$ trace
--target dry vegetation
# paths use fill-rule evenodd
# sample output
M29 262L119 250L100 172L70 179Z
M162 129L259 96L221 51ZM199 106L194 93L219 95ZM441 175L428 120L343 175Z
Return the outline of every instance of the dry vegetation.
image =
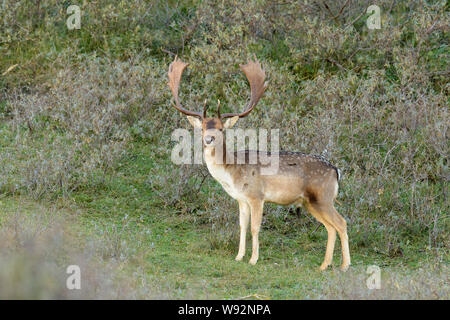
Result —
M131 231L125 226L133 222L128 219L123 226L117 226L109 222L96 226L97 235L92 236L88 239L83 238L83 232L77 228L77 218L68 210L59 209L55 206L47 207L30 202L23 198L16 198L18 205L13 201L0 202L0 207L2 211L0 237L0 299L152 299L177 298L167 294L174 291L160 283L153 281L140 269L134 270L133 277L123 276L132 252L134 260L139 260L140 243L135 238L142 238L142 234L133 234L130 240L125 235ZM68 290L66 286L67 267L73 263L81 268L81 290Z
M230 258L236 247L237 207L201 166L176 167L170 162L171 132L178 127L190 128L186 120L171 107L165 71L176 53L190 64L181 87L182 100L199 107L206 98L211 104L220 99L225 111L239 110L247 98L248 87L237 66L255 54L264 63L270 87L252 115L239 123L240 127L280 128L281 148L324 155L343 171L338 210L348 219L351 248L362 266L373 258L388 268L393 263L406 271L393 270L385 280L389 290L369 293L360 288L364 271L361 265L347 275L333 275L320 292L305 295L312 298L448 298L449 201L448 197L449 171L448 1L375 1L382 9L382 29L367 30L365 10L373 1L284 1L134 1L83 2L82 29L69 32L65 25L67 3L55 0L30 2L3 0L0 17L0 115L0 195L7 199L19 196L49 203L60 201L89 212L82 214L85 228L103 224L103 217L126 211L132 216L160 214L168 219L167 228L175 215L206 234L206 242L211 250L228 250ZM32 269L42 270L44 279L54 267L42 265L47 250L52 252L51 264L67 254L54 239L63 236L53 227L25 231L45 236L38 246L26 246L13 232L17 218L1 219L1 231L10 240L2 241L0 275L0 297L72 298L66 292L50 289L20 289L20 284L30 280L18 278L15 291L2 291L5 281L13 281L10 272L17 272L26 278ZM287 208L268 206L263 225L273 241L269 246L266 255L294 235L307 234L300 240L317 244L317 255L323 255L315 230L318 224L304 215L297 217ZM127 246L95 228L88 232L101 239L103 263L127 254ZM143 294L132 285L136 292L118 297L156 297L148 293ZM123 214L118 215L115 228L124 228ZM116 297L90 291L85 297ZM125 238L131 243L140 243L133 240L135 229L131 229ZM92 195L99 197L111 197L95 202ZM165 297L178 297L174 294L157 293ZM133 275L128 282L138 281Z

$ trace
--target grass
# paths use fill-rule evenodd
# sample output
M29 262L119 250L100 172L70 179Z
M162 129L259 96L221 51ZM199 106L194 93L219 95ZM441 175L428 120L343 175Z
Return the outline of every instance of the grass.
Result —
M63 20L68 2L3 1L0 34L0 217L0 298L209 298L228 299L245 297L279 299L367 298L380 299L448 299L448 246L449 242L448 197L448 84L447 3L418 1L379 1L383 14L383 29L368 32L364 16L355 20L369 6L369 1L335 1L328 10L319 2L246 1L108 1L83 3L82 29L68 32ZM338 210L348 221L352 266L348 273L339 273L340 249L337 241L333 268L322 273L317 270L324 256L327 231L303 210L298 216L289 208L266 204L261 235L260 259L256 266L249 266L250 247L243 262L234 262L238 243L238 206L211 177L204 166L175 166L170 162L171 132L176 128L190 128L185 118L170 107L171 99L167 84L167 68L174 53L190 63L181 87L181 100L194 108L205 101L221 100L224 112L235 111L246 102L248 87L244 77L238 72L238 64L256 54L267 70L269 88L254 112L237 124L242 128L279 128L282 149L322 154L343 170ZM80 293L65 290L66 266L79 263L88 281ZM382 290L368 290L365 283L369 264L382 269ZM329 13L347 5L338 17ZM40 271L42 281L33 276L34 269Z
M388 259L381 253L361 247L351 246L353 264L351 270L344 274L338 270L340 250L335 253L334 268L323 273L317 270L323 258L326 236L324 228L316 229L317 222L306 231L293 228L285 235L268 224L272 218L268 217L261 234L261 259L256 266L234 261L238 240L236 236L231 247L215 247L209 238L214 230L194 215L175 214L154 205L154 197L145 184L146 171L141 167L152 162L153 156L146 148L133 149L134 156L122 165L124 173L119 170L115 177L108 177L106 188L96 193L79 193L74 203L57 203L63 208L71 208L65 215L64 226L72 231L64 236L76 252L86 250L85 239L98 239L93 255L102 257L100 264L118 264L120 271L114 271L129 281L136 281L136 271L141 270L147 277L145 284L157 287L162 293L155 297L209 299L236 299L254 295L271 299L340 298L340 289L352 298L373 298L382 296L382 291L391 292L389 298L445 298L448 293L445 287L434 296L429 285L418 283L423 290L415 296L412 292L402 293L402 287L408 284L417 270L440 266L442 275L430 281L439 282L447 274L442 252L434 250L420 251L412 247L400 256ZM9 197L1 199L2 229L5 221L12 214L19 212L29 218L39 215L54 203L45 202L38 203L22 197ZM382 284L388 286L377 292L365 288L366 271L367 265L379 265L384 275L399 275L403 278L398 289L388 280ZM287 216L293 225L306 218ZM143 298L155 298L154 293L148 295L144 293L136 296ZM342 284L343 279L352 280L352 288ZM330 291L329 282L340 284ZM119 298L136 297L133 295L118 295ZM236 210L233 214L237 225L238 216ZM350 227L350 239L354 233ZM64 271L64 263L59 267ZM133 288L137 293L139 288Z

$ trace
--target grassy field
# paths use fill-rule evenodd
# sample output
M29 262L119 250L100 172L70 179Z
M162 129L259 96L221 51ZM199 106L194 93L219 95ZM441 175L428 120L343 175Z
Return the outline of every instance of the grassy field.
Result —
M382 14L382 29L367 30L365 11L371 1L300 2L260 1L124 1L78 2L82 10L81 29L68 31L66 25L68 1L3 1L0 5L0 267L0 299L14 298L253 299L449 299L448 138L448 1L378 1ZM248 264L249 248L243 262L233 261L238 249L238 206L210 176L204 165L175 166L170 160L172 130L191 126L170 104L171 97L167 85L167 69L175 53L191 64L181 86L182 99L195 108L207 98L211 104L220 98L224 112L240 110L248 96L248 85L237 67L255 53L268 71L269 88L253 113L237 125L242 128L279 128L282 149L322 154L343 171L337 208L348 222L352 266L347 273L339 272L340 248L336 245L334 265L324 273L317 270L324 257L327 235L325 229L306 212L273 205L266 205L260 239L260 259L255 267ZM78 264L82 271L82 290L66 290L66 266ZM372 265L381 267L381 290L368 290L366 268Z
M283 220L290 226L281 225L280 230L268 222L261 235L261 261L255 266L233 260L237 250L238 237L224 246L216 237L215 231L197 215L170 214L153 203L151 194L140 176L114 178L103 192L81 195L75 204L64 201L52 202L37 202L21 197L5 197L0 204L2 215L1 250L3 259L0 264L1 298L144 298L231 299L246 298L269 299L336 299L395 298L399 299L444 298L448 297L448 271L443 256L432 250L422 250L412 247L399 257L387 259L385 255L362 248L352 247L353 266L347 273L340 273L337 262L331 270L322 273L317 269L323 258L326 232L309 218L285 216ZM65 265L78 264L82 269L82 290L73 292L65 289ZM368 290L366 286L366 269L368 265L378 265L382 270L382 290ZM140 153L135 155L143 160L151 160L150 154Z

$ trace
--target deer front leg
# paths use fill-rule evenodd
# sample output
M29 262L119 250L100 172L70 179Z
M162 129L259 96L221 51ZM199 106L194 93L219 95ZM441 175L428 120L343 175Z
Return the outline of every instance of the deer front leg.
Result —
M239 250L237 255L235 259L236 261L240 261L242 260L244 255L245 255L246 243L246 234L248 227L250 216L250 209L247 203L242 201L239 201L240 219L240 235Z
M252 255L249 263L253 265L257 263L259 256L259 241L258 236L262 220L263 206L263 201L258 200L254 200L249 202L250 207L251 211L251 222L252 244Z

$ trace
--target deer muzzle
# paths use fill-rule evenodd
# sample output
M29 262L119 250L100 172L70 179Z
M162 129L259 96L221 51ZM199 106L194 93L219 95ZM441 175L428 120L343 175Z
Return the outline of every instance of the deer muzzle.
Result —
M210 135L208 135L204 137L204 141L206 145L208 145L212 143L215 139L215 137Z

